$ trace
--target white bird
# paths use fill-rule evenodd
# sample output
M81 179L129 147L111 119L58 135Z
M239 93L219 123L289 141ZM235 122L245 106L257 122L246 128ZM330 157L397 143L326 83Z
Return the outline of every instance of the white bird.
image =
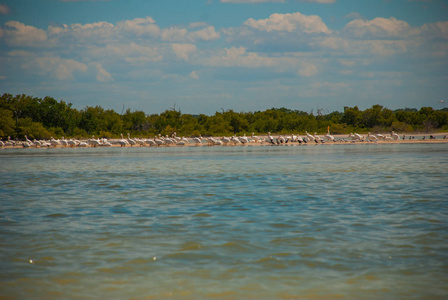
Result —
M276 143L274 142L274 138L272 137L270 132L268 132L268 135L266 140L268 140L266 141L272 144Z
M125 146L129 145L128 141L123 138L123 134L121 134L121 139L116 142L122 147L127 147Z
M55 139L52 137L51 136L50 142L51 146L56 147L60 145L61 145L60 141Z
M100 141L99 139L95 139L93 134L92 136L88 141L87 143L91 145L93 147L99 146L100 145Z
M25 136L25 140L27 144L28 145L24 147L36 147L36 145L30 140L29 139L26 134Z
M81 141L80 141L77 146L78 147L87 147L88 146L87 142Z
M393 130L391 133L391 137L395 140L399 140L400 138L398 134L396 134Z
M146 139L145 142L147 144L150 146L155 146L157 145L155 141L153 140L155 139Z
M232 136L231 141L232 142L235 144L240 144L241 142L238 137L234 136Z
M51 147L51 144L45 140L43 140L40 142L40 146L43 147L47 147L47 148Z
M136 141L130 138L130 133L127 133L128 138L127 140L130 146L132 147L132 146L137 144Z
M16 144L16 142L12 140L11 141L11 137L9 135L8 138L6 142L3 142L4 146L15 146Z
M385 136L381 134L376 134L377 138L384 140L385 138Z
M376 136L375 135L371 135L370 132L368 132L367 137L368 141L377 142L378 140Z
M277 144L282 144L286 142L286 140L281 134L278 138L277 136Z
M229 144L231 141L231 139L227 137L222 137L221 140L225 145Z
M195 137L193 138L193 142L198 145L202 143L202 136L200 135L199 137Z
M325 136L325 139L326 137L328 141L330 141L334 142L335 140L335 138L331 135L329 134L331 133L327 133Z
M145 141L141 138L134 138L134 141L141 146L144 146L145 145Z
M60 140L61 145L65 147L68 145L68 142L63 136Z
M72 139L71 139L67 141L67 143L70 147L74 147L77 146L77 141L76 141Z
M247 137L246 138L246 134L243 135L245 136L238 137L239 141L244 144L250 143L249 142L249 141Z
M158 146L163 145L166 143L161 139L159 137L158 139L156 135L154 138L154 141Z
M41 142L38 140L34 139L33 142L33 143L36 147L41 145Z
M306 131L305 132L305 133L307 137L310 141L314 141L314 136L313 136Z
M365 140L364 136L357 133L353 134L358 138L358 140L362 141Z
M99 146L104 147L109 147L113 145L109 142L108 142L106 138L103 138L100 143Z
M172 145L176 143L175 140L174 140L168 137L170 136L166 135L166 137L164 139L165 144L170 145Z
M260 137L259 136L255 136L254 133L255 132L252 132L251 137L255 142L257 142L261 141Z
M316 134L318 133L316 132L315 131L313 136L315 140L316 141L317 141L321 142L322 140L322 138Z
M290 141L292 142L296 142L297 140L297 136L293 134L290 136Z
M211 141L213 145L223 145L223 144L222 140L213 138L211 136L210 141Z
M363 139L362 136L356 133L352 134L354 133L349 133L351 134L347 137L353 141L361 141Z

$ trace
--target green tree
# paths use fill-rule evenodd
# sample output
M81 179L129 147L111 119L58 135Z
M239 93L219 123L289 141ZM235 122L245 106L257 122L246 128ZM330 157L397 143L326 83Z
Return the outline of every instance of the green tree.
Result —
M111 135L105 133L107 132L117 135L121 134L124 130L123 120L119 114L113 110L105 110L103 114L103 126L100 130L105 132L101 134L100 132L101 136L105 135Z
M123 125L125 130L130 131L141 131L146 127L148 122L146 116L146 114L142 111L135 111L133 112L129 109L127 109L125 113L125 114L122 115Z
M0 108L0 139L1 137L14 136L15 134L15 122L13 118L13 114L12 111L2 108Z
M227 135L232 132L232 127L229 121L230 120L225 119L223 113L216 112L214 116L213 117L208 119L208 123L207 125L208 131L207 135Z
M106 126L103 126L103 120L104 110L101 106L97 106L93 107L87 106L85 109L81 110L81 119L79 125L79 129L85 130L89 135L92 135L97 134Z
M51 136L50 132L40 123L38 122L33 122L32 118L27 117L25 118L20 118L18 121L17 125L18 131L17 129L19 137L23 137L26 135L31 139L49 139Z
M358 128L363 125L362 124L362 113L356 105L354 108L344 107L344 113L341 119L342 122L348 125L350 125L356 128Z

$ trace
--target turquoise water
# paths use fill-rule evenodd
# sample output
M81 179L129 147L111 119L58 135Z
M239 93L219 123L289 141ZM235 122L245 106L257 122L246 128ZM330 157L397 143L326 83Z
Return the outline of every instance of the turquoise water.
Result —
M446 299L448 295L448 144L383 144L353 145L334 145L154 148L60 149L9 149L0 151L0 274L0 296L16 299L336 299Z

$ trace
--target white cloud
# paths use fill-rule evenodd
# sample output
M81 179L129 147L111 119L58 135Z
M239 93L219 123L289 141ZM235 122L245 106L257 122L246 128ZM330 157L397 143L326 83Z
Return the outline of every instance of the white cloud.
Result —
M372 20L365 20L357 19L352 21L347 24L343 30L343 32L347 34L356 38L402 38L407 36L412 33L410 25L404 21L398 20L392 17L388 19L384 18L375 18Z
M78 62L72 59L63 59L59 57L39 57L34 60L36 67L47 76L60 80L73 80L76 73L86 73L88 67L86 64Z
M176 57L178 57L180 59L187 61L189 60L189 56L197 50L196 46L193 44L172 44L171 46L173 51L175 52Z
M74 24L70 26L70 30L72 35L80 39L102 39L113 36L114 25L110 23L106 22L97 22L95 23L90 23L82 25L83 24Z
M375 55L373 56L389 56L406 53L411 49L416 49L420 43L418 40L399 40L377 39L364 40L358 39L349 39L338 37L329 37L322 40L319 44L323 51L332 51L333 55L358 57Z
M184 42L207 41L212 41L220 38L220 34L215 31L215 27L211 26L207 26L207 27L200 29L196 31L189 32L186 28L180 27L172 27L165 29L161 30L161 38L163 41L174 42Z
M20 50L14 50L9 52L8 51L8 56L13 57L28 57L33 56L33 53L28 51Z
M350 45L348 40L340 37L333 36L329 36L329 37L324 38L319 42L319 46L325 48L333 50L348 49L349 49Z
M45 46L44 42L47 40L47 35L45 31L32 26L26 25L20 22L14 21L10 21L5 23L5 27L2 31L2 38L5 39L6 43L11 46L16 46L20 47L23 46L27 47L36 46Z
M70 43L78 45L87 44L95 44L108 43L115 35L116 30L113 24L106 22L94 22L96 23L78 24L79 23L68 25L64 24L59 26L51 25L47 28L47 33L50 40L59 45L64 44Z
M194 23L190 23L188 27L191 28L196 28L209 26L209 24L205 22L192 22Z
M132 20L127 20L116 24L117 28L122 30L126 32L132 33L138 36L158 36L160 33L160 29L158 25L156 25L154 19L150 17L144 18L136 18Z
M70 30L69 29L68 25L64 24L62 26L58 26L50 25L47 30L48 35L53 36L61 35L66 33Z
M135 64L139 64L153 62L161 61L163 58L163 56L160 49L156 47L144 46L132 42L128 44L111 44L104 47L95 47L89 48L89 55L94 55L93 59L101 60L114 61L125 61L129 63Z
M446 22L439 22L427 24L424 24L421 28L423 34L428 35L432 37L436 37L446 39L448 39L448 21L444 21Z
M327 37L337 36L338 33L329 29L319 16L308 16L297 12L290 14L272 14L269 18L257 20L249 19L241 26L237 28L221 29L227 41L235 46L242 46L251 51L273 53L315 51L320 42Z
M336 2L336 0L300 0L303 2L311 2L325 4L331 4Z
M38 74L48 78L64 81L72 81L78 79L82 80L86 78L95 79L99 82L106 82L113 81L112 75L98 62L86 63L80 62L73 59L67 59L55 56L49 57L50 56L37 57L35 54L22 51L20 53L16 51L8 54L12 57L22 57L22 68L28 73L34 75Z
M113 82L119 86L123 77L129 81L144 82L151 81L156 87L161 79L166 83L173 81L191 84L193 79L199 80L195 84L207 83L215 77L236 79L241 78L251 80L255 89L259 79L276 78L292 90L297 89L291 82L311 83L318 82L315 86L307 85L310 91L324 90L330 94L340 90L345 92L346 84L337 82L343 76L344 80L363 80L368 81L381 78L381 69L393 69L396 65L412 74L417 68L414 61L425 61L429 73L430 66L440 62L446 67L448 52L448 22L438 22L416 27L395 18L375 18L371 20L363 20L361 15L353 14L349 17L357 19L348 23L342 31L330 30L319 16L310 16L298 13L274 14L265 19L249 19L238 27L217 30L213 25L203 22L164 27L159 27L151 17L139 18L115 23L95 22L85 24L51 25L45 31L16 21L9 22L0 27L0 42L8 45L1 53L4 58L0 64L2 69L12 71L8 78L20 78L19 69L25 69L27 77L64 80L76 80L84 84L92 82ZM222 47L221 33L226 37L226 48Z
M213 26L209 26L205 28L191 33L190 36L193 41L199 40L202 41L209 41L216 40L220 38L220 34L215 31L215 27Z
M202 59L199 63L212 67L225 67L253 68L268 68L275 72L297 71L302 65L299 58L285 55L280 57L271 57L267 55L263 55L253 52L249 52L243 47L232 47L214 54L211 57Z
M344 16L344 19L348 19L352 20L359 19L364 19L364 18L361 14L356 12L351 12L353 13L350 13Z
M313 88L320 89L324 89L332 91L336 91L342 89L346 89L350 87L351 86L347 83L341 82L332 82L325 81L321 82L317 82L312 84L311 87Z
M255 20L251 18L247 20L244 24L250 27L263 31L271 32L272 31L284 31L289 32L298 31L306 33L323 33L330 34L331 32L319 16L315 15L307 16L297 12L295 13L280 14L278 13L273 14L267 19Z
M190 78L198 80L196 79L199 79L199 77L196 71L192 71L189 75Z
M253 4L258 3L275 2L280 3L285 3L285 0L220 0L220 2L225 3L233 3L237 4L244 3L249 3Z
M161 39L164 41L178 42L183 41L185 40L188 32L188 30L184 28L174 27L170 27L172 28L163 29L161 35Z
M318 71L316 66L314 64L308 63L304 62L306 63L302 63L297 73L299 76L308 77L314 76L317 75Z
M0 5L0 15L4 15L9 14L10 10L10 9L7 5L1 4Z
M101 64L97 63L93 63L92 65L96 70L96 80L99 82L108 82L113 81L113 79L110 73L105 70Z
M244 4L249 4L266 3L270 2L275 3L286 3L286 0L220 0L221 3L225 3ZM312 2L316 3L329 4L334 3L337 1L335 0L301 0L301 2Z

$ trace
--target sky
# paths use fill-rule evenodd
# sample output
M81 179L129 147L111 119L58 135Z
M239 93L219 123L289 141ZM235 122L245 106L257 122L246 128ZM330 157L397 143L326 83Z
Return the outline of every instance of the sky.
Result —
M0 0L0 93L25 94L41 98L48 96L70 103L77 109L98 105L121 113L124 109L141 110L148 114L157 114L173 108L183 113L212 115L220 111L252 112L283 107L294 110L329 113L357 105L362 111L377 104L390 109L432 107L439 110L447 105L448 83L448 0L96 0Z

